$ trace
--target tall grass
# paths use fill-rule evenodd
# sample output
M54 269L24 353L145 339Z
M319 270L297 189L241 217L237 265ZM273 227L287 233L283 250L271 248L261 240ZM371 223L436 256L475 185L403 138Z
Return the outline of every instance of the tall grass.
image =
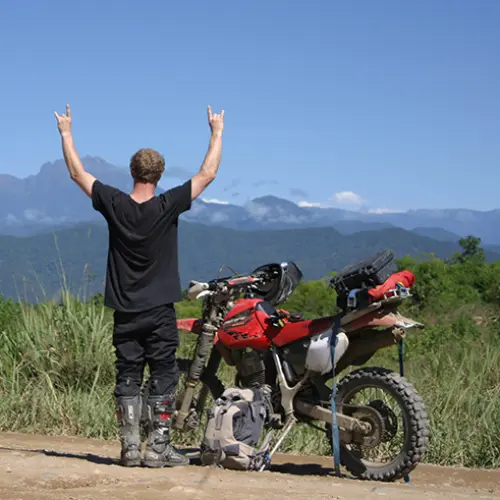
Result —
M0 302L0 420L0 430L106 438L117 438L113 393L114 377L114 354L111 342L112 316L100 303L82 302L63 294L61 303L47 302L36 305L5 304ZM478 326L458 317L446 327L430 326L428 332L408 342L406 375L423 397L430 411L432 428L431 445L426 460L435 464L483 467L500 467L500 343L496 325ZM307 453L328 453L329 445L323 433L300 425L283 444L283 451ZM386 350L369 362L397 369L395 350ZM186 356L193 350L194 336L182 334L179 355ZM197 313L191 306L179 305L178 312L180 316ZM176 437L183 443L199 439L199 433ZM233 371L224 366L219 374L229 383ZM473 330L471 334L463 335L463 328Z
M0 331L0 429L61 434L80 434L101 437L110 437L114 435L113 422L108 410L111 404L112 388L114 376L113 353L111 342L111 318L109 312L101 305L81 302L72 298L69 294L63 293L60 303L47 302L34 306L18 305L16 316L12 316Z
M453 465L457 464L469 467L500 467L500 346L496 338L485 337L485 342L472 343L466 342L449 343L445 348L432 351L426 356L419 357L418 361L411 361L407 374L422 394L431 412L432 440L427 461L444 465Z

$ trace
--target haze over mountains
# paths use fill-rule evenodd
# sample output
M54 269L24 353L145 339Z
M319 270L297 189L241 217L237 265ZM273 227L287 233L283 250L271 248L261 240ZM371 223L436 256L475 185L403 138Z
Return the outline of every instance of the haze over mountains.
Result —
M234 205L225 202L196 200L191 211L182 216L183 220L209 225L244 230L309 228L316 227L332 227L345 234L350 234L364 230L375 230L391 227L399 227L443 241L456 241L458 237L472 234L479 237L487 244L500 244L500 209L484 212L464 208L441 210L418 209L397 213L386 213L382 211L354 211L337 208L321 208L306 202L299 204L270 195L255 199L242 206ZM28 235L63 227L69 227L75 223L101 220L100 216L94 212L88 200L69 179L64 162L60 160L42 165L38 174L21 179L8 174L0 174L0 234ZM83 158L86 168L101 180L126 191L132 187L128 169L111 165L101 158L88 156ZM170 184L184 179L169 179Z
M183 215L180 227L180 273L184 286L192 279L211 279L222 265L228 265L240 272L249 272L259 265L272 261L295 260L303 270L305 279L318 279L333 271L385 248L390 248L399 256L432 253L445 259L460 249L458 243L460 237L472 235L482 238L488 260L500 260L500 210L485 212L463 209L435 210L416 210L400 213L350 211L336 208L322 208L306 203L299 204L272 196L264 196L240 206L214 200L195 200L191 211ZM24 297L31 301L44 296L52 296L60 288L63 270L73 291L85 289L87 294L103 291L107 245L107 231L101 216L92 209L90 201L69 179L63 160L43 165L38 174L22 179L0 173L0 294L14 298ZM130 190L132 184L128 169L114 166L99 158L86 156L83 160L87 169L103 181L126 191ZM168 180L168 186L184 181L178 177Z

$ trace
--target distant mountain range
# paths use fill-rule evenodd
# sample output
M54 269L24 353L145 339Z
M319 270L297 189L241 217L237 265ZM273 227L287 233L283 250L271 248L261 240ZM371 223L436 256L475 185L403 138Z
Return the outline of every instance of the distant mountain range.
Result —
M391 248L397 256L411 255L419 257L424 253L433 253L440 258L447 258L460 249L457 243L437 240L398 228L391 228L358 232L349 235L343 234L332 228L313 228L277 231L273 230L244 231L192 223L184 221L180 225L180 271L183 287L192 279L206 280L215 277L222 266L226 265L241 273L249 272L257 266L270 262L295 261L303 271L305 280L319 279L349 263L353 263L386 248ZM0 294L16 299L22 298L31 302L48 297L54 297L64 281L74 293L79 292L88 297L103 290L108 240L107 228L101 224L82 224L72 228L28 237L0 236ZM487 260L500 260L500 254L486 250ZM226 268L221 274L232 273Z
M317 207L307 203L298 204L272 196L264 196L240 206L214 200L196 200L189 212L183 215L180 227L180 274L184 286L192 279L209 279L215 276L221 266L228 265L240 272L249 272L254 268L267 262L293 260L303 269L305 279L317 279L385 248L391 248L398 256L431 253L446 259L459 249L458 238L473 235L482 239L488 260L500 260L500 210L485 212L469 210L414 210L402 213L376 213ZM0 295L32 301L57 293L64 279L74 292L81 291L87 296L103 291L108 235L103 218L92 209L90 202L70 180L63 160L44 164L38 174L22 179L0 173ZM86 156L83 161L87 169L102 181L128 192L133 185L127 169L114 166L99 158ZM165 176L177 177L169 185L183 182L177 176L179 172L170 173Z
M291 201L271 196L265 196L251 201L242 206L226 203L197 200L190 211L182 216L185 221L220 227L247 231L330 227L347 236L360 231L377 230L399 227L444 242L455 241L462 236L473 235L481 238L484 244L500 245L500 209L484 212L467 209L452 209L440 210L420 209L397 213L350 211L337 208L320 208L306 203L299 205ZM0 174L0 234L27 236L72 226L82 222L101 222L100 215L94 212L88 200L70 180L62 159L43 165L38 174L22 179L6 174ZM86 168L101 180L126 191L130 190L132 184L128 169L114 166L99 158L88 156L83 158Z

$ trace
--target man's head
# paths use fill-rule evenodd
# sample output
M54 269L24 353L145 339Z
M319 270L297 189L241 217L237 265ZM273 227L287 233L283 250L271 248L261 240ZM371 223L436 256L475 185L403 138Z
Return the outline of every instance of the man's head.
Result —
M159 181L165 169L165 161L163 156L158 152L152 149L139 149L132 157L130 161L130 171L135 183L150 183L156 185Z

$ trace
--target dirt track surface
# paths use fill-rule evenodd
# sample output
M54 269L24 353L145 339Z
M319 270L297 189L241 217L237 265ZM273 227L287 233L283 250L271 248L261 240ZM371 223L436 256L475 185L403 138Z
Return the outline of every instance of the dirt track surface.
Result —
M0 500L74 500L78 499L99 500L129 499L156 500L168 498L233 500L246 499L372 499L376 498L393 499L500 499L500 470L490 471L445 468L422 465L411 474L411 484L398 483L387 484L332 477L331 460L323 457L284 455L274 457L272 471L263 473L230 471L194 465L180 468L155 470L139 468L124 468L115 463L120 449L118 443L77 438L53 437L6 433L0 435Z

